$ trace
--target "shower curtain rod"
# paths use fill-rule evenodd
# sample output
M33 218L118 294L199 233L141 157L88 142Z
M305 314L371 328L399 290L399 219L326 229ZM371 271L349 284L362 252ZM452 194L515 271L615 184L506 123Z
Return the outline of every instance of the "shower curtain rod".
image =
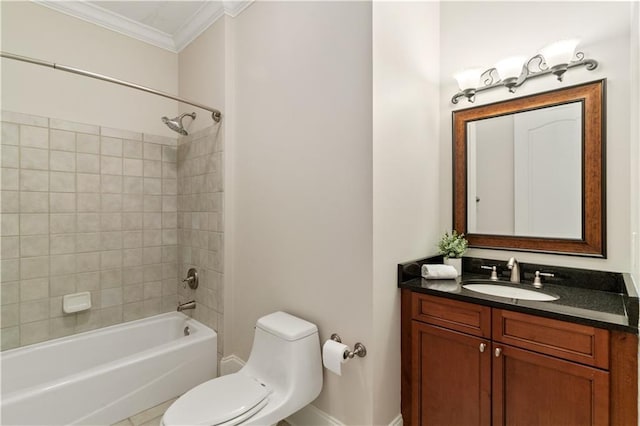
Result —
M163 92L144 86L107 76L72 67L28 57L0 51L0 57L34 64L72 73L124 86L178 101L187 104L212 112L212 117L215 122L220 122L221 118L221 112L216 109Z

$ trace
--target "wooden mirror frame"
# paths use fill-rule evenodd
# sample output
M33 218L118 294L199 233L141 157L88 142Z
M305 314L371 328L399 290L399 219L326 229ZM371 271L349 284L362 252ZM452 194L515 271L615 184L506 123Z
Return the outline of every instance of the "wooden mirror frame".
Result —
M554 253L606 258L605 158L605 79L538 94L452 112L453 129L453 229L465 234L469 242L470 247L496 249ZM582 172L582 238L576 239L511 236L467 233L467 122L563 104L570 102L581 102L583 111Z

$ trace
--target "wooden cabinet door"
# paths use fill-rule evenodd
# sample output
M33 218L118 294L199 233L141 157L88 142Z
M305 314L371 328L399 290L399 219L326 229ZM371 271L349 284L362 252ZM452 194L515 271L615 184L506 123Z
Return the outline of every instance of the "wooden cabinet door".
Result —
M422 426L471 426L491 424L491 346L488 340L418 322L412 321L412 409L411 425Z
M566 426L609 425L609 373L595 368L559 359L506 345L494 343L492 352L493 358L493 426L508 425L561 425Z

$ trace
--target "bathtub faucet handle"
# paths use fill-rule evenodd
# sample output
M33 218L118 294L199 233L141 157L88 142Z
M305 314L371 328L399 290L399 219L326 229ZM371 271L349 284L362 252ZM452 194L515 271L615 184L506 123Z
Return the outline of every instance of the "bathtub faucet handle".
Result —
M197 289L199 283L197 270L194 268L190 268L187 273L187 277L181 281L185 284L183 284L183 288L186 288L187 283L191 289Z

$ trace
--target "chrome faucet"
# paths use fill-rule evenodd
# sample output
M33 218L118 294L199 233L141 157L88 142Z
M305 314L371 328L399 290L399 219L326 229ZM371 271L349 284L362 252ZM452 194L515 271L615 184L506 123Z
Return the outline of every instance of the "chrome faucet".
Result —
M196 304L195 300L191 300L193 301L186 302L178 305L177 307L177 311L180 312L185 310L194 309L196 308Z
M518 261L513 257L512 257L508 260L507 264L507 268L511 270L510 278L510 282L515 283L520 283L520 270Z

